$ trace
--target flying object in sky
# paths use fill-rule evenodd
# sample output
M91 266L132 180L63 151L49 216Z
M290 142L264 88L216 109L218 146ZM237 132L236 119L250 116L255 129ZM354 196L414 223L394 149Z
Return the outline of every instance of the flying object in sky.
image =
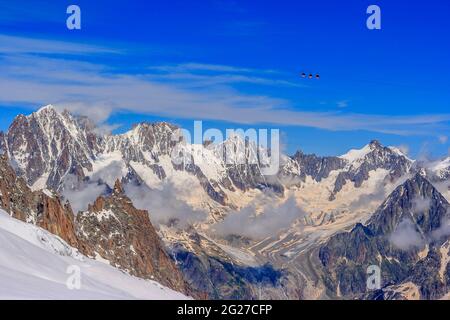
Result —
M320 79L320 75L319 74L315 74L315 76L311 73L308 74L308 75L304 72L302 72L301 75L302 78L307 78L308 76L308 79L314 79L312 78L319 79Z

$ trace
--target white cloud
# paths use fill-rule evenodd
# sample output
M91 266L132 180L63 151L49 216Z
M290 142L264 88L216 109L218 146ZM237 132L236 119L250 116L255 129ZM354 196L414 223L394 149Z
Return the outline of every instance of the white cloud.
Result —
M348 107L348 100L341 100L343 101L339 101L338 100L337 105L339 108L344 108Z
M94 183L80 182L76 176L72 175L67 175L64 181L63 186L62 196L70 202L72 208L75 213L87 210L89 204L94 202L98 196L105 193L107 189L106 185L102 184Z
M450 218L448 217L446 218L444 218L439 228L438 228L432 232L432 238L438 240L442 238L443 237L448 237L450 234Z
M439 135L438 139L441 144L446 144L448 140L448 136L444 135Z
M404 135L424 135L437 134L449 129L450 114L418 115L402 116L358 114L346 112L318 112L296 109L291 101L268 95L247 94L237 90L233 84L247 82L269 85L290 85L289 81L262 76L264 71L257 75L249 69L229 66L191 63L177 65L176 68L186 70L182 73L159 70L155 72L147 70L142 74L125 74L101 64L44 57L38 53L69 53L77 55L104 53L110 49L99 48L64 42L1 36L0 47L0 63L2 70L0 77L0 103L40 106L51 103L57 105L85 105L84 110L101 108L103 113L123 111L180 118L208 120L219 120L244 124L264 124L302 126L331 130L363 130ZM193 70L206 71L210 74L197 74Z
M78 43L73 43L62 41L43 39L39 39L20 37L0 34L0 52L4 54L23 54L27 53L38 54L69 54L86 55L94 53L119 53L120 51L114 49Z
M414 199L413 200L413 212L416 213L424 213L428 211L429 211L431 203L431 198L422 198L418 197Z
M158 226L159 224L170 225L182 229L187 228L192 225L205 219L207 215L204 211L194 209L184 201L178 199L177 195L184 190L169 181L165 181L160 187L159 189L151 189L145 185L138 185L128 184L124 186L125 193L132 201L137 208L147 210L149 213L152 223ZM188 188L188 186L183 187Z
M280 79L275 79L265 78L260 76L224 73L222 74L211 74L181 73L172 72L154 75L151 77L156 80L177 81L181 84L189 84L189 81L195 81L196 86L214 86L227 84L246 83L275 86L304 87L304 85L297 83Z
M188 63L185 63L173 65L169 65L157 66L150 67L150 69L158 70L168 72L175 72L198 71L224 72L233 73L246 73L258 71L258 70L253 69L236 67L232 66L212 64L205 64L199 63L192 62Z
M400 145L395 147L397 148L405 155L409 155L410 149L410 147L408 145L404 144Z
M401 221L398 225L396 229L391 235L389 239L394 246L402 250L408 250L414 248L418 248L425 244L425 243L420 234L417 230L415 225L410 219L406 218Z
M355 211L362 208L366 208L370 205L374 203L380 203L384 200L385 200L388 195L388 190L387 192L385 184L383 181L379 181L376 185L373 192L368 193L359 195L356 199L352 200L349 206L350 211Z
M292 225L296 221L306 216L306 214L297 204L294 196L289 196L283 203L277 203L274 194L266 194L256 198L247 206L237 211L231 212L226 216L224 220L218 223L214 227L214 234L221 236L231 235L239 235L257 240L265 238L276 234Z

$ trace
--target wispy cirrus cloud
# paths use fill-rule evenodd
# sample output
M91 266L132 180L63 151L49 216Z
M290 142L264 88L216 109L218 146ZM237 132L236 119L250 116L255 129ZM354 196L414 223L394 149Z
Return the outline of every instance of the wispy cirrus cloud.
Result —
M238 88L235 84L248 83L267 86L291 87L295 84L283 79L282 75L274 78L271 71L221 65L206 64L189 62L184 64L150 67L139 74L128 73L109 65L84 61L80 58L87 54L116 54L121 50L91 46L83 47L76 43L72 43L49 40L23 38L0 35L0 103L38 106L51 103L86 111L94 107L105 110L100 118L105 119L110 112L123 111L190 119L219 120L244 124L270 124L282 126L302 126L341 131L363 130L403 135L420 135L441 134L449 129L450 114L411 115L399 116L351 113L343 111L317 112L298 108L293 101L270 95L250 94ZM53 56L57 53L63 56Z
M166 72L175 72L200 71L227 72L236 73L236 72L241 73L260 72L260 70L231 66L215 64L206 64L200 63L190 62L188 63L184 63L171 65L151 66L150 69L158 70Z
M119 53L121 50L92 45L62 41L45 39L39 39L13 36L0 34L0 53L5 54L58 54L87 55L97 53Z
M337 102L337 106L340 108L344 108L348 107L349 103L349 101L347 100L342 100Z
M175 81L183 84L188 84L194 80L196 85L219 85L243 83L262 85L277 86L300 87L305 87L304 85L290 81L279 79L274 79L257 76L252 76L240 74L231 74L227 73L221 74L207 74L185 73L174 73L170 72L162 74L148 75L153 78L159 80Z

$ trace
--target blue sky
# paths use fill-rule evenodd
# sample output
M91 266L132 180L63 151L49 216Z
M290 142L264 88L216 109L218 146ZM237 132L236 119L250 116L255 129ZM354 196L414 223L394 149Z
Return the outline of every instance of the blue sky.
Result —
M351 148L360 147L372 139L379 139L385 145L404 146L415 157L426 155L443 156L448 154L450 118L450 40L449 2L445 0L411 1L402 0L308 1L126 1L0 1L0 130L5 130L17 113L28 113L42 105L50 103L88 114L101 124L119 132L126 130L135 122L144 121L169 120L190 129L193 120L204 120L204 128L268 127L281 129L286 151L292 153L298 149L323 155L340 154ZM66 29L66 7L71 4L80 5L82 17L82 29L73 31ZM366 8L371 4L380 5L382 15L382 30L366 29ZM301 79L298 74L302 71L321 74L321 80Z

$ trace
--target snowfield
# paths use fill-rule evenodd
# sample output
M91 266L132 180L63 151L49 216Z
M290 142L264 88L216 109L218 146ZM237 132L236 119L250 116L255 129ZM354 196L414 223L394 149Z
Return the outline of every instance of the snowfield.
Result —
M180 293L163 286L156 282L137 278L129 275L105 263L85 257L58 237L36 226L22 222L11 217L4 211L0 209L0 299L169 299L174 300L187 299L189 298ZM70 289L66 284L69 279L73 279L79 269L80 289ZM77 281L68 281L73 285Z

